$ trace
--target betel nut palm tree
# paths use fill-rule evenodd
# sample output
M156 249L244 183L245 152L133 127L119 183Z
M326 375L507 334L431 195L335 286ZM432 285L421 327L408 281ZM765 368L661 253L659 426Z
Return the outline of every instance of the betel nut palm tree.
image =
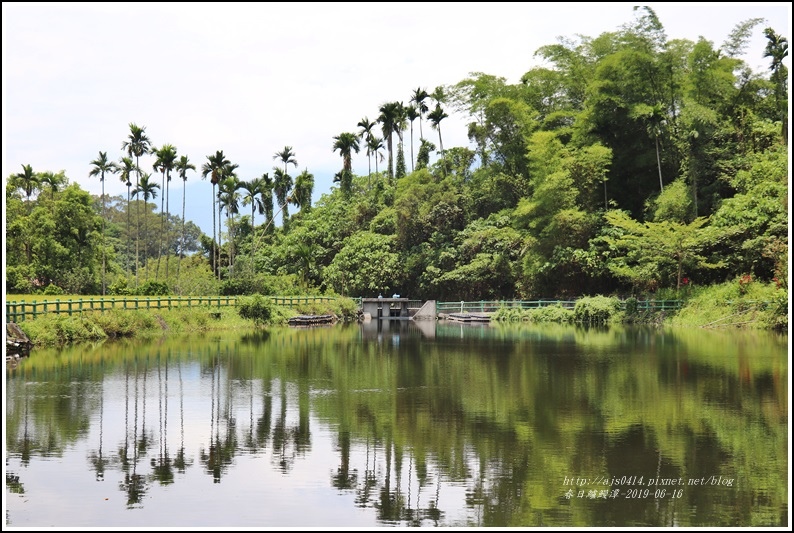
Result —
M279 172L278 169L274 169L274 190L277 200L282 212L283 227L286 231L289 218L287 202L287 198L293 185L292 177L288 174L287 170L288 164L293 164L296 169L298 164L292 146L286 146L281 150L276 152L273 157L274 160L278 159L282 161L284 165L283 172Z
M119 169L119 179L127 186L127 225L126 229L127 237L127 247L126 254L127 270L128 276L131 275L130 262L130 254L131 226L130 217L131 209L130 200L132 183L131 182L131 177L136 166L130 157L122 157L117 165Z
M374 121L370 121L368 117L364 116L357 124L357 127L359 127L359 138L367 145L369 141L373 134L373 130L377 123ZM367 150L368 164L368 176L371 177L371 154L369 150Z
M215 186L223 179L225 170L230 163L225 157L222 150L218 150L214 155L206 156L207 160L202 167L202 179L205 179L209 174L212 185L212 203L213 225L212 248L211 252L213 269L217 269L215 240L216 236L215 207Z
M151 174L143 172L140 176L137 187L132 191L132 195L137 199L142 196L145 207L149 199L156 199L157 195L156 189L160 189L160 186L151 180L150 182ZM149 270L147 267L146 272L146 282L149 278Z
M139 164L139 158L149 152L151 148L151 141L145 132L145 127L140 127L133 123L129 124L130 131L127 140L122 143L122 150L125 150L130 158L135 157L136 183L136 190L138 187L141 174ZM140 219L139 204L136 203L136 288L138 284L139 241L140 235Z
M98 157L89 163L93 166L89 173L89 177L99 176L101 184L102 210L102 218L103 224L102 228L103 250L102 281L102 295L106 295L106 250L105 246L106 208L106 199L104 186L106 173L113 174L117 173L120 169L116 163L107 159L107 152L99 151Z
M158 279L163 246L167 239L165 229L165 221L170 212L168 201L171 177L171 173L175 168L177 161L177 149L171 144L164 144L161 148L152 148L152 153L156 158L153 164L153 170L161 172L162 176L161 187L161 191L165 191L161 196L161 221L160 244L158 252L158 256L155 279ZM169 267L168 269L170 252L169 254L167 250L165 276L166 280L168 279ZM165 210L162 204L165 199Z
M183 181L182 210L182 227L180 249L180 261L177 268L177 279L179 276L181 261L184 255L185 235L185 216L186 194L187 171L190 170L196 171L196 167L189 160L188 155L182 155L176 163L176 169L179 176Z
M344 194L349 194L352 182L352 153L354 150L357 154L360 150L359 139L356 134L348 132L344 132L334 137L333 151L339 150L341 156L343 160L343 166L342 171L339 175L340 187Z

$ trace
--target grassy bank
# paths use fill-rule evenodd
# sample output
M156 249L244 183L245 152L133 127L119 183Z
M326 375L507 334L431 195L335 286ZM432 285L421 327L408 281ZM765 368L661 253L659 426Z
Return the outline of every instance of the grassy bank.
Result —
M742 280L736 280L709 287L691 288L681 295L684 303L679 310L649 311L639 309L631 305L631 298L622 309L617 298L601 296L579 298L574 309L563 308L559 305L533 309L504 308L493 314L492 320L508 322L592 324L646 324L715 329L720 328L733 328L786 331L788 327L788 291L772 283L764 283Z
M71 343L126 337L155 337L171 333L179 334L217 330L245 329L266 325L285 325L291 316L307 314L315 315L332 314L342 320L352 318L358 308L353 300L341 298L331 302L306 304L293 307L288 307L266 303L266 319L244 318L238 307L186 307L169 309L135 310L112 309L104 311L87 311L73 315L51 313L20 323L20 327L35 346L58 346ZM256 297L240 297L240 301L244 303Z
M72 316L52 313L18 324L35 346L55 346L71 343L125 337L151 337L171 333L185 333L250 328L265 325L285 325L290 317L298 315L334 315L342 320L353 319L359 309L353 299L339 298L331 302L304 304L293 307L275 305L259 296L241 297L237 307L212 307L208 306L150 310L112 309L104 311L86 311ZM574 309L551 306L535 309L504 308L492 314L492 320L507 322L539 322L609 324L620 323L666 325L712 329L723 328L736 328L786 331L788 326L788 292L774 283L742 282L737 280L714 286L688 290L681 310L652 312L635 309L627 302L623 309L616 298L601 296L580 298Z

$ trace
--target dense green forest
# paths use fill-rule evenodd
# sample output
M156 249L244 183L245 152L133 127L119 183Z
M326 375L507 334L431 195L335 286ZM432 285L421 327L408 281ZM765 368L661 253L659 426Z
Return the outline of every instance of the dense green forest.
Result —
M102 180L102 196L92 196L61 172L35 172L28 163L6 180L6 293L139 294L265 294L328 293L352 296L398 293L419 299L455 300L526 299L590 295L651 296L728 282L761 282L788 291L788 100L787 39L755 19L739 22L718 48L709 41L669 40L652 9L639 8L632 23L594 38L579 36L542 47L535 52L544 65L529 69L515 85L497 76L476 71L455 84L417 90L371 111L374 119L351 117L351 131L329 134L329 148L342 157L333 188L312 206L314 176L306 169L298 173L294 148L287 145L273 155L273 171L247 180L220 150L195 163L171 144L155 145L143 126L132 123L117 161L103 152L86 155L87 177ZM213 236L207 236L184 217L186 199L169 204L171 191L189 179L205 179L213 201ZM753 72L740 58L753 31L764 31L769 71ZM453 110L467 116L470 147L443 145L443 121ZM104 194L105 179L122 179L128 194L114 197ZM369 161L366 176L352 173L351 157L359 153ZM141 156L153 156L152 173L139 165Z

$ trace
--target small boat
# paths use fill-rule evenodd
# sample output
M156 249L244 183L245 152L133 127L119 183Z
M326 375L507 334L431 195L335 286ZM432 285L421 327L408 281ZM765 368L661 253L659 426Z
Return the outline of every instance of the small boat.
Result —
M309 326L327 324L332 324L336 319L335 315L300 315L292 317L288 319L288 325L293 326Z
M450 320L464 322L490 322L490 317L488 314L480 313L449 313L446 317Z

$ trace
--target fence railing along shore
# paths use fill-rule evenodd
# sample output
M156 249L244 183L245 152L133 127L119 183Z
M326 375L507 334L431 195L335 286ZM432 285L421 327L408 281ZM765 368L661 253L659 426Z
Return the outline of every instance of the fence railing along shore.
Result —
M213 310L223 307L234 307L237 303L237 296L170 297L146 297L70 299L60 299L36 301L6 301L6 322L19 322L48 313L64 313L70 315L77 314L87 311L107 311L113 309L143 310L158 309L170 309L180 307L202 307ZM274 304L292 307L296 305L332 301L335 297L317 296L269 296Z
M6 301L6 322L20 322L48 313L78 314L87 311L105 311L113 309L147 310L154 309L170 309L178 307L204 307L211 311L224 307L234 307L237 303L237 296L185 297L106 297L82 299L11 301ZM540 300L493 300L442 302L436 302L436 313L489 313L505 308L533 309L558 305L564 308L573 309L577 300L538 299ZM269 296L274 304L291 307L303 304L330 302L336 298L327 296ZM635 309L645 311L676 310L681 307L681 300L637 300ZM411 300L409 307L421 307L423 302ZM360 305L362 298L354 298ZM625 300L620 303L625 307Z

